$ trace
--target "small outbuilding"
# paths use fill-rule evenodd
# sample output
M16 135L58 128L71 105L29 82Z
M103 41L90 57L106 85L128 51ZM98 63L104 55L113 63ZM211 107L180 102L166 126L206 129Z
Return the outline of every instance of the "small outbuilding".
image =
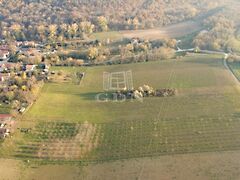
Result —
M9 130L5 128L0 128L0 139L4 139L5 137L9 135Z

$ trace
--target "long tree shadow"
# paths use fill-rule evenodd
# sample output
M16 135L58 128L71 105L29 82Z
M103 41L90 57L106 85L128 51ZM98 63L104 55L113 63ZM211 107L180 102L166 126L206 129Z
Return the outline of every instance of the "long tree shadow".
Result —
M89 100L87 101L94 100L92 101L96 100L97 95L103 92L90 92L88 93L75 94L78 96L80 95L84 100Z
M114 92L91 92L87 93L75 94L78 96L80 95L84 100L93 101L105 102L111 100L112 100L117 97L114 96ZM118 100L120 100L119 98Z

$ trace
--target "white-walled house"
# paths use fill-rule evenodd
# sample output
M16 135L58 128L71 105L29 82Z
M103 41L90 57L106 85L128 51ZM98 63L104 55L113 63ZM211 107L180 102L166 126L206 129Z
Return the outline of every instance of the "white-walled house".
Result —
M5 50L0 50L0 61L3 61L8 59L10 54L10 52Z

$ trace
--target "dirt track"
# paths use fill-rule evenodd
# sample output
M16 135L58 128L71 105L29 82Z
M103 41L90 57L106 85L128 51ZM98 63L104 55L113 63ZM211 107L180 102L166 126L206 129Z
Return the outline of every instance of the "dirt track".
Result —
M175 38L187 35L201 30L202 29L201 22L193 21L187 21L185 22L184 22L172 25L166 27L150 29L146 30L136 30L120 31L120 32L124 37L128 38L137 37L147 39L158 39L168 37Z
M228 71L229 71L234 79L234 81L235 81L238 88L239 90L240 88L240 83L238 79L235 75L231 69L228 65L227 63L226 56L227 56L229 55L225 55L224 61L224 65Z

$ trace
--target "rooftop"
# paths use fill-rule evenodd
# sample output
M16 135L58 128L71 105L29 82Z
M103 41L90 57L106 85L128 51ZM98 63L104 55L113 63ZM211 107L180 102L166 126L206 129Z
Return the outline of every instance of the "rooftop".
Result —
M0 119L11 118L12 118L12 115L10 114L0 114Z

